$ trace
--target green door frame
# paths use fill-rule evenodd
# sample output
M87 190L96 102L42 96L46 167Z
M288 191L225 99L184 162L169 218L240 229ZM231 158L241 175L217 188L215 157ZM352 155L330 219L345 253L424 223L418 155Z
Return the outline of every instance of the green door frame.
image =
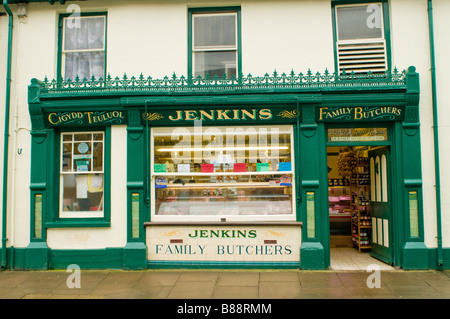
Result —
M397 134L395 127L395 123L383 122L372 123L366 122L359 124L349 122L347 125L343 124L325 124L323 128L324 130L324 143L325 147L322 153L326 159L326 148L329 146L386 146L390 148L391 152L390 160L391 162L391 173L388 181L391 194L398 194L396 182L398 178L394 172L399 172L394 167L400 166L394 154L396 146L394 141L396 141L395 136ZM328 129L333 128L363 128L385 127L388 128L388 141L372 142L327 142ZM390 205L392 225L390 228L390 237L393 244L394 254L393 252L394 265L398 266L399 255L398 242L399 227L400 223L396 219L393 213L395 207L398 207L397 196L390 196L389 206ZM322 169L322 183L327 186L328 177L327 170ZM326 228L329 232L329 224L328 211L323 211ZM323 195L324 206L328 208L328 191ZM328 252L329 248L330 242L328 237L326 244L328 244ZM399 210L400 213L403 210Z

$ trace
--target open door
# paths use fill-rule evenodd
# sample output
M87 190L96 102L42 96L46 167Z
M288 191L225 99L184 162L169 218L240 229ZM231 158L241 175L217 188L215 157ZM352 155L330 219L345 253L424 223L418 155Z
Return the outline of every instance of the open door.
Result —
M370 174L370 193L371 191L370 201L372 208L372 248L371 255L387 263L392 264L393 260L392 229L392 211L390 187L390 156L388 147L380 147L369 152Z

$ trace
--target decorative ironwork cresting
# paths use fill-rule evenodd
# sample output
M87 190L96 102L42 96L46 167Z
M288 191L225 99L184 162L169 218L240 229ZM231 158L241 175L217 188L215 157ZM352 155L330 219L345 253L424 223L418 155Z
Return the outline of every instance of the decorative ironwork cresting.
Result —
M276 70L270 76L267 72L264 76L242 75L238 77L217 76L210 78L178 76L174 73L171 77L166 76L161 79L156 79L150 76L146 77L142 74L137 77L128 77L125 73L121 78L108 76L104 79L93 78L80 80L77 76L74 80L53 80L49 81L47 77L41 83L41 93L110 92L190 92L213 91L252 90L282 89L321 88L334 87L338 88L353 87L371 87L402 86L406 85L406 71L400 72L396 69L382 73L370 73L363 74L330 72L326 70L322 73L314 73L309 69L305 74L292 72L279 74Z

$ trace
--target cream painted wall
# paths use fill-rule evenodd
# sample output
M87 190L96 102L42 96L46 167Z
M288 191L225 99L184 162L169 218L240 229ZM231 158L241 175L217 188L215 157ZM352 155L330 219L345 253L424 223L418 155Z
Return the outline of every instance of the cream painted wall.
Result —
M31 142L29 131L31 127L28 109L27 89L32 76L42 80L47 76L52 77L55 66L56 20L57 14L42 4L29 5L28 17L14 20L14 30L15 34L13 42L15 60L12 67L13 72L14 88L11 106L10 141L10 150L11 160L9 166L9 185L13 192L9 192L8 207L9 212L14 211L14 215L8 214L8 246L23 247L28 246L30 235L30 204L29 197ZM37 55L40 63L35 63Z
M126 196L127 192L126 185L126 155L127 141L126 126L111 126L111 171L115 173L111 175L111 227L105 228L85 228L63 229L49 229L47 235L47 242L49 247L53 249L96 249L108 247L122 247L126 244L127 224L127 201Z
M125 73L130 76L139 76L142 72L145 77L162 78L167 75L171 77L174 72L179 76L187 74L187 6L183 4L174 4L170 1L155 5L149 2L132 4L128 1L123 5L111 6L108 12L108 36L107 43L108 47L107 70L113 76L121 76Z
M6 86L6 69L7 53L8 31L8 20L7 16L0 17L0 109L4 109L5 94ZM3 160L4 140L2 137L0 140L0 181L3 181ZM0 132L4 133L4 115L0 117ZM0 192L0 203L4 202L3 201L3 192ZM0 229L2 229L2 218L0 218ZM0 247L2 247L2 243L0 241ZM4 12L3 7L1 12ZM1 207L0 209L0 216L1 214Z
M420 125L422 159L423 196L424 216L425 242L428 247L436 247L436 214L434 161L433 136L433 120L431 94L431 82L428 27L427 5L426 1L416 0L397 0L391 2L391 27L392 41L393 64L398 66L404 69L411 65L415 66L420 76L420 105L419 103L421 127Z
M244 74L263 75L274 71L304 73L310 68L312 72L334 71L331 7L329 0L280 1L247 0L242 3L217 1L156 1L130 0L125 5L118 2L108 2L107 71L113 76L144 74L156 78L171 76L174 71L179 76L187 74L187 8L192 6L229 5L241 5L242 19L242 64ZM11 183L13 189L10 210L14 208L15 216L8 215L9 230L14 229L7 246L13 243L15 247L26 247L29 242L29 224L30 126L27 99L27 87L32 77L53 79L56 75L57 33L58 13L66 12L68 5L28 4L28 18L14 21L15 32L14 53L18 60L13 67L14 77L14 88L11 107L11 151L16 161L10 165ZM420 104L424 198L425 232L427 246L436 247L436 227L431 89L427 9L425 0L390 0L393 65L402 70L413 64L420 74L421 92ZM112 190L113 205L111 228L103 229L50 229L48 233L49 245L53 248L95 248L124 246L126 239L126 188L126 157L125 127L113 127L113 167L124 173L113 177L112 184L119 187ZM440 135L444 246L450 247L450 233L444 234L450 227L450 198L448 198L450 169L446 164L450 149L445 138L450 135L449 114L450 91L447 87L446 75L450 74L448 30L450 30L450 0L433 0L434 4ZM73 2L83 11L106 11L104 1ZM4 106L5 56L0 53L0 109ZM0 50L6 51L7 17L0 17ZM3 118L0 118L0 128L3 133ZM0 142L0 156L3 149L3 138ZM22 149L22 154L17 154L17 149Z
M297 74L301 72L306 73L310 68L312 72L324 72L327 67L330 72L334 72L334 58L331 8L330 1L277 1L273 2L263 1L255 1L245 2L241 5L242 19L242 66L244 75L250 74L262 76L266 73L272 74L276 69L279 74L293 71Z
M437 94L438 116L440 147L441 194L442 212L443 247L450 247L450 198L448 195L450 192L450 167L449 163L450 153L450 145L448 141L450 136L450 95L448 75L450 74L450 64L449 60L450 54L450 37L449 33L450 27L450 21L449 17L450 9L450 1L444 0L434 0L433 4L435 39L436 61Z

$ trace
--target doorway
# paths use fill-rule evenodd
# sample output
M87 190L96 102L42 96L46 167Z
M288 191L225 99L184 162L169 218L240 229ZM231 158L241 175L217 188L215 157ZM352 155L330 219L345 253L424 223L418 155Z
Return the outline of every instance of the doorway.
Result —
M390 174L390 150L388 146L377 146L369 145L347 146L327 146L328 182L328 202L330 231L331 267L336 267L338 260L342 267L343 260L351 267L357 264L359 268L381 261L383 266L392 264L393 258L391 217Z

